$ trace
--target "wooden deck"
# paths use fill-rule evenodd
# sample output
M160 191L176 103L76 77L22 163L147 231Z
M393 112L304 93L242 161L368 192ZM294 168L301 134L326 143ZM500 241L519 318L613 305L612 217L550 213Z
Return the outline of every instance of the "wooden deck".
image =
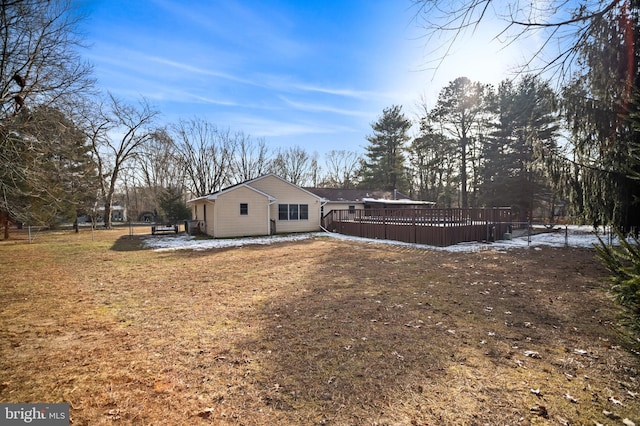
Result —
M396 209L332 210L323 219L323 226L330 231L348 235L377 239L387 239L411 243L439 246L448 246L463 242L481 241L492 241L503 238L504 234L511 230L511 208L441 209L436 208L420 209Z

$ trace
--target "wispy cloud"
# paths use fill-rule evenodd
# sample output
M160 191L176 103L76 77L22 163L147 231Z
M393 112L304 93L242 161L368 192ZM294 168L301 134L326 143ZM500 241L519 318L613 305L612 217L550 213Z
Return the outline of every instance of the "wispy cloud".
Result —
M309 103L294 101L282 96L279 98L288 105L298 110L304 111L317 112L324 112L341 115L348 116L366 117L371 114L368 112L359 111L354 109L347 109L339 108L332 106L315 103Z
M325 122L303 121L289 121L242 115L230 120L236 123L243 129L248 129L248 133L257 137L271 137L311 135L358 132L352 127L330 124Z
M402 40L397 40L396 24L404 22L402 9L393 2L329 2L321 6L292 0L277 3L229 0L182 2L178 0L152 0L146 3L123 0L111 0L91 5L96 14L88 31L93 48L88 51L88 59L95 63L96 75L103 89L134 99L142 96L156 103L162 110L163 120L173 120L192 115L202 116L218 125L269 139L269 143L301 143L322 150L359 145L383 109L393 104L406 104L426 86L417 73L408 78L402 70L406 68Z
M379 96L379 94L375 92L358 90L350 89L343 89L323 87L313 85L309 84L294 84L293 86L295 89L307 92L312 92L332 95L360 99L368 99Z
M149 56L145 57L148 61L172 67L173 68L191 73L215 77L240 83L250 85L256 85L253 81L235 76L231 74L217 71L196 66L189 64L155 56Z

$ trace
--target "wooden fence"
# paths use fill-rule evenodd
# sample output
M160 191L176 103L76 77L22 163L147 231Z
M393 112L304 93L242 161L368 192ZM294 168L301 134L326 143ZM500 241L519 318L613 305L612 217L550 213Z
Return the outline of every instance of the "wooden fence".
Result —
M387 239L405 242L438 246L447 246L463 242L481 241L493 241L497 239L502 239L505 234L511 230L511 208L470 208L466 209L458 208L447 209L433 208L420 209L408 208L387 208L383 209L333 210L323 217L323 226L330 231L348 235L377 239Z

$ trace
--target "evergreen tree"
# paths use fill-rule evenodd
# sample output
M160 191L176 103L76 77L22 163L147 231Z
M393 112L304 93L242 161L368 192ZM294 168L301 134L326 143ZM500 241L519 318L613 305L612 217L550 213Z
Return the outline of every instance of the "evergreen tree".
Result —
M0 47L2 59L0 63L0 218L5 226L5 238L8 238L7 226L8 220L32 223L46 221L45 217L55 215L63 199L53 192L46 178L50 156L55 155L56 147L48 145L49 139L34 128L33 113L41 114L48 108L56 107L59 111L75 103L78 97L92 87L91 67L82 61L77 51L81 41L76 29L81 16L72 10L71 2L54 0L50 1L23 0L19 1L5 1L0 4Z
M482 178L482 183L480 187L480 193L481 203L488 207L507 206L511 205L510 195L514 189L512 185L512 162L510 156L511 147L514 143L515 122L513 118L515 99L515 88L512 80L505 80L500 83L496 93L491 93L489 102L494 118L495 129L491 132L484 145L482 155L484 160L481 172Z
M638 1L623 3L611 8L599 19L592 24L589 38L580 47L579 52L584 72L573 80L563 93L564 110L571 134L574 155L569 171L563 179L570 183L567 187L576 213L595 225L614 225L624 232L640 225L640 182L631 176L640 172L640 164L633 159L633 148L640 138L635 124L638 105L634 100L640 81L638 73L640 27L638 21Z
M191 219L191 210L185 203L183 194L180 188L176 187L167 187L161 193L159 199L159 205L161 212L165 219L167 221L171 223L176 224L181 220Z
M16 211L22 212L16 217L29 223L53 226L61 220L75 220L79 214L90 213L96 199L98 184L96 164L91 154L91 148L84 133L60 111L54 108L42 106L32 110L24 119L16 123L21 133L15 132L11 138L15 154L13 168L22 171L14 177L10 200Z
M479 83L474 83L465 77L458 77L440 92L435 108L430 113L432 122L438 123L444 134L456 140L458 144L460 193L460 206L464 208L469 207L468 187L469 181L469 169L475 159L470 154L473 143L477 141L477 137L484 127L484 115L486 111L485 98L487 86Z
M547 83L534 76L526 75L516 84L510 81L503 81L492 101L493 108L496 119L496 129L487 140L483 150L483 182L481 188L483 203L488 206L510 206L518 213L523 221L541 201L549 202L553 200L550 190L550 185L541 158L550 151L557 151L556 140L559 130L555 95Z
M597 254L600 259L605 266L612 274L610 278L612 282L611 290L619 303L627 308L630 316L631 324L636 332L640 333L640 241L636 238L632 239L633 243L626 241L622 233L617 232L617 234L620 245L611 247L600 240L600 244L596 246ZM640 340L636 340L636 345L639 345Z
M384 109L382 115L377 122L372 123L373 134L367 137L369 144L366 148L366 158L363 163L361 187L389 190L407 191L409 187L409 182L407 174L405 154L406 144L410 139L408 132L412 124L404 115L401 110L401 106L395 105Z
M411 167L418 199L436 202L439 207L451 207L459 184L456 168L457 162L456 158L457 142L436 131L428 121L428 118L423 118L419 136L414 139L409 149Z

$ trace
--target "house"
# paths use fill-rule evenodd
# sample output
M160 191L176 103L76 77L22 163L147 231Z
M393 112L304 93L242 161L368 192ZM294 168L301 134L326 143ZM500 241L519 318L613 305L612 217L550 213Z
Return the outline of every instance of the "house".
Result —
M308 191L326 200L323 207L322 212L323 217L333 210L356 210L374 208L427 208L435 206L435 202L411 200L408 196L396 190L391 191L364 189L311 188L304 188Z
M114 201L111 207L111 222L124 222L128 220L127 206L123 202L119 201ZM104 213L105 209L104 204L96 208L97 215L96 222L104 222Z
M268 235L279 233L312 232L320 230L320 213L324 199L273 174L268 174L221 190L217 192L188 201L191 208L193 221L197 223L201 232L216 238Z

